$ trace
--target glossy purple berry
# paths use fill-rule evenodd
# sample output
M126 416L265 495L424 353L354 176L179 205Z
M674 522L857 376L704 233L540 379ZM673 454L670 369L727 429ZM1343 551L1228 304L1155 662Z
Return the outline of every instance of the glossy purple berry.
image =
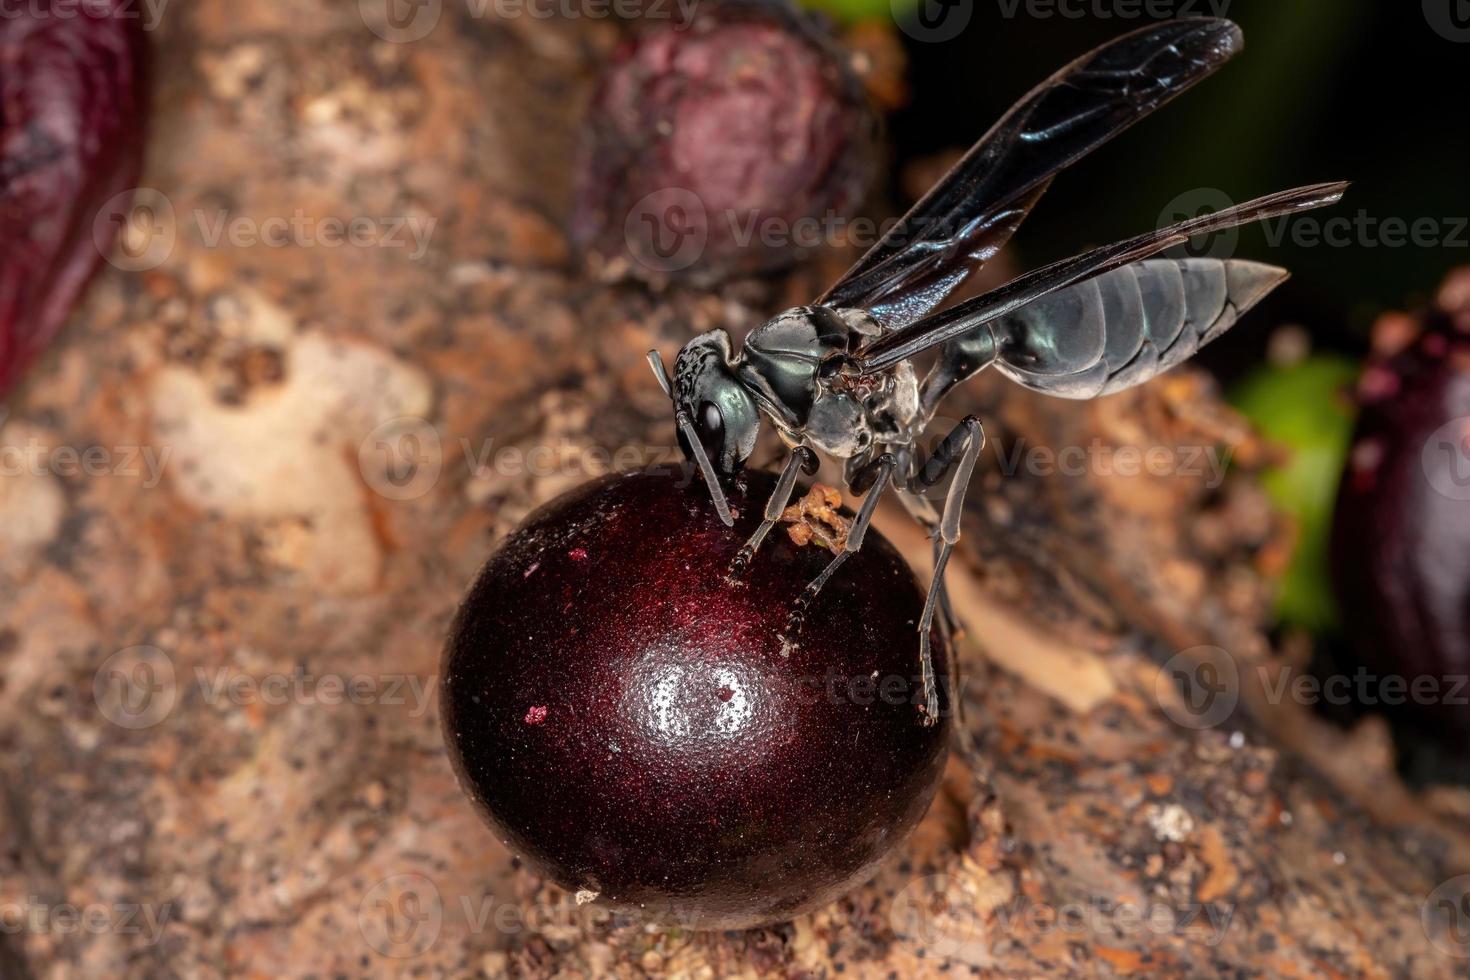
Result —
M748 472L729 487L738 516L734 530L721 524L700 481L645 471L593 481L538 510L490 559L462 605L446 649L441 694L447 745L463 786L502 842L564 888L618 909L695 928L741 928L780 921L829 902L866 878L922 817L941 776L950 730L947 689L939 725L923 725L916 625L924 598L905 560L874 531L812 605L794 648L783 651L782 633L794 598L832 554L776 531L737 584L726 579L732 558L757 522L774 477ZM948 652L935 632L936 668L947 677Z

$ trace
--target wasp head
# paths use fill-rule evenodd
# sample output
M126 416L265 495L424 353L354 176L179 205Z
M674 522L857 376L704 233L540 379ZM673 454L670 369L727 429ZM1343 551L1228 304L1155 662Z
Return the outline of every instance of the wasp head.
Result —
M673 400L681 447L687 456L701 467L722 518L728 524L734 524L717 477L739 473L754 451L760 429L760 417L754 398L737 377L730 340L724 330L713 330L690 340L676 358L674 376L671 382L657 352L649 351L649 360L667 395Z

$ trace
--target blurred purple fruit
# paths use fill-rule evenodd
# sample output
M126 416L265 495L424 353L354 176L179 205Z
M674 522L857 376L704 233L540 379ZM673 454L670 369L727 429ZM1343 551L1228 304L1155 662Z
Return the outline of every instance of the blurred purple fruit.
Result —
M1358 388L1362 409L1338 497L1332 546L1334 576L1344 627L1363 667L1378 678L1404 678L1408 689L1400 693L1398 680L1371 684L1378 706L1418 726L1460 735L1470 731L1470 593L1470 309L1461 312L1438 309L1417 323L1403 316L1384 317L1375 332L1379 352L1367 365Z
M0 397L4 396L59 329L116 234L116 226L94 236L95 219L108 203L135 184L141 151L144 107L143 72L145 49L141 14L131 0L33 0L0 17Z
M708 284L730 276L774 271L838 237L840 223L863 202L875 170L876 119L843 51L804 15L777 0L725 0L717 5L699 5L691 22L664 23L621 48L609 67L591 106L578 161L572 240L603 277Z

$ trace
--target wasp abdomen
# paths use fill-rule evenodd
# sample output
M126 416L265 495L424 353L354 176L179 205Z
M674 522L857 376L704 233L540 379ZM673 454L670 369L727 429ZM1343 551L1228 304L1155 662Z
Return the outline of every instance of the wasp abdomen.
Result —
M1149 260L1134 263L1052 293L994 322L994 331L1001 349L996 365L1011 378L1031 389L1062 397L1085 399L1119 391L1143 382L1181 362L1231 327L1241 315L1287 277L1285 270L1256 262L1202 258Z

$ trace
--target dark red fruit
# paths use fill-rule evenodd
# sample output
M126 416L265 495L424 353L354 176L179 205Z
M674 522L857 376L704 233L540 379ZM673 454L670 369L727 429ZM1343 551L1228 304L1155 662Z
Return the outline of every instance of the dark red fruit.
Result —
M604 275L700 283L781 268L834 237L833 228L861 204L873 177L877 122L844 53L802 13L781 0L726 0L717 4L698 4L692 22L668 22L624 46L611 64L590 107L578 164L572 239Z
M1393 353L1373 358L1358 385L1362 409L1334 516L1333 559L1335 583L1346 631L1363 666L1380 679L1394 678L1393 686L1370 684L1376 706L1418 725L1461 737L1470 730L1470 690L1463 683L1470 670L1470 311L1436 311L1417 332L1405 317L1384 318L1378 337L1397 332Z
M5 394L60 327L117 231L94 237L94 223L106 204L135 184L142 146L144 30L141 9L131 0L31 0L0 17L0 398Z
M593 481L540 509L489 561L460 609L445 654L441 699L448 749L463 785L503 842L565 888L631 913L696 928L742 928L779 921L826 903L865 878L919 820L934 793L943 765L950 725L944 689L940 723L923 725L916 628L923 597L903 557L873 531L811 607L795 649L783 656L781 634L796 595L832 555L822 547L798 546L780 530L771 535L739 585L728 584L725 573L746 535L755 528L774 478L749 472L729 488L739 514L733 531L721 524L700 481L647 471ZM947 652L935 634L936 668L946 677Z

